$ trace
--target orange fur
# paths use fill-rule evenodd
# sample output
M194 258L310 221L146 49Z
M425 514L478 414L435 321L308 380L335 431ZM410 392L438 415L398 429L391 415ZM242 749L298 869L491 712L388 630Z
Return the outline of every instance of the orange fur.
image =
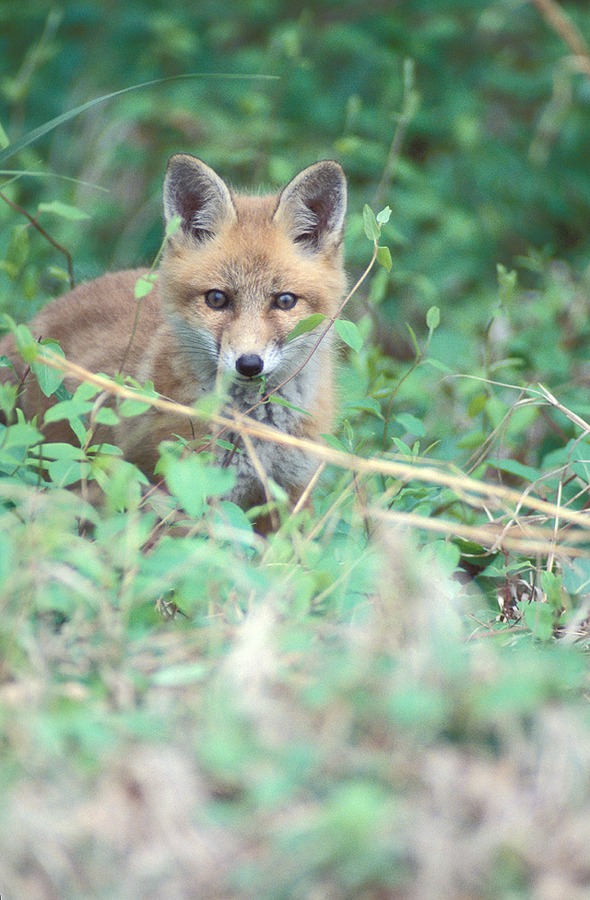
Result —
M231 193L222 180L198 159L180 153L170 161L163 192L166 221L180 215L180 227L167 239L156 287L141 303L137 328L132 335L135 312L134 285L142 271L112 273L79 287L48 305L30 324L35 337L57 339L68 358L90 370L113 375L121 369L141 382L152 380L160 395L191 405L226 379L230 405L244 412L259 398L261 373L270 391L291 375L295 376L278 392L289 402L310 412L308 417L272 403L259 406L252 416L289 433L314 438L331 429L334 410L332 356L329 340L325 340L305 367L299 371L318 333L285 343L286 336L300 320L318 311L329 317L335 312L346 288L341 249L346 192L344 177L338 164L324 161L301 172L280 194L257 197ZM176 434L195 443L206 433L206 425L152 410L113 429L102 428L97 438L118 444L128 458L153 477L160 443ZM267 476L281 484L295 501L315 471L313 462L296 452L255 440L254 451ZM245 507L264 501L263 485L246 453L230 455L219 447L216 457L237 467L237 485L229 497ZM22 390L18 402L27 417L44 412L54 400L45 398L15 351L11 335L0 342L0 354L12 358ZM43 428L50 441L72 441L68 423L57 422ZM225 305L214 308L210 299L214 290L214 301Z

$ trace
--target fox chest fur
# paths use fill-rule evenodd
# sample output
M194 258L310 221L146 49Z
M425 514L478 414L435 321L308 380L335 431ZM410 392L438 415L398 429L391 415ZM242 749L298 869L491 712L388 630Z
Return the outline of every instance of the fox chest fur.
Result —
M139 270L110 274L81 286L47 306L31 324L34 336L57 339L68 358L92 371L114 374L122 370L141 382L151 380L160 395L190 406L217 389L225 392L228 407L286 433L314 439L331 429L334 406L332 356L328 335L312 355L318 331L286 340L298 322L317 312L329 317L336 312L346 287L342 256L342 236L347 189L340 165L327 160L305 169L277 195L249 196L232 193L219 176L197 158L179 153L170 160L164 186L164 211L168 234L155 290L137 304L133 293ZM237 478L230 498L245 508L264 501L266 478L279 483L295 501L315 471L314 461L303 453L262 439L241 443L238 434L223 434L224 444L208 441L220 464L234 466ZM153 477L161 442L179 436L197 452L211 430L202 422L153 409L99 437L119 445L127 458ZM15 354L12 337L0 342L0 352L14 361L13 378L23 385L19 404L27 416L42 412L50 405ZM55 422L45 428L49 440L72 440L68 426ZM270 393L287 403L260 401ZM227 442L235 442L235 450L227 450Z

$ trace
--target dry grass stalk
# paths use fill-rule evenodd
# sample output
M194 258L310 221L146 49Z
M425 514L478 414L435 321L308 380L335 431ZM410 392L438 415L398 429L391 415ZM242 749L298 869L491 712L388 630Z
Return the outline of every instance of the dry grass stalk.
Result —
M102 375L98 375L60 357L46 348L42 348L43 362L49 366L59 370L81 382L85 381L120 399L134 399L156 408L191 418L206 419L213 425L223 429L230 428L239 433L303 450L322 462L367 476L378 475L408 481L417 481L450 489L457 492L462 501L476 508L483 509L485 504L497 510L503 509L510 515L520 517L523 507L577 527L590 538L590 516L584 511L573 510L532 495L529 488L523 492L497 484L491 484L417 460L403 462L389 459L368 459L336 450L325 445L285 434L244 416L213 414L159 397L151 397ZM563 411L567 412L548 391L544 391L547 400ZM577 423L588 432L589 426L576 416ZM551 544L552 529L546 529L546 539Z

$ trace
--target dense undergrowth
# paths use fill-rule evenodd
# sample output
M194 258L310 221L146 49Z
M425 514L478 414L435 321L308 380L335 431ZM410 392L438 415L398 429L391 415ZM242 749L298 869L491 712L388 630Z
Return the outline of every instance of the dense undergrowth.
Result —
M314 452L323 465L312 508L290 511L277 493L278 531L262 540L243 511L222 499L228 480L201 455L179 460L168 447L164 486L155 488L112 447L93 445L93 427L103 419L138 415L154 399L143 387L89 378L70 396L60 381L69 363L18 329L20 350L77 435L77 447L43 443L38 420L0 427L0 893L17 897L583 898L590 888L590 733L587 698L590 537L586 516L590 464L588 223L590 179L586 157L590 18L582 4L567 4L568 20L553 3L418 3L368 13L353 2L296 9L278 2L181 4L167 10L138 0L110 11L91 0L61 9L34 2L27 14L0 8L0 168L0 302L7 329L27 319L71 280L153 260L160 243L160 177L169 152L189 149L243 187L276 186L317 157L338 156L348 173L351 193L347 248L352 284L367 265L376 242L389 247L351 299L342 326L338 431ZM34 129L89 100L132 85L193 72L267 77L182 79L127 92L35 135ZM10 416L17 391L0 385L0 408ZM381 230L364 207L394 209ZM111 409L101 403L105 389L116 396Z

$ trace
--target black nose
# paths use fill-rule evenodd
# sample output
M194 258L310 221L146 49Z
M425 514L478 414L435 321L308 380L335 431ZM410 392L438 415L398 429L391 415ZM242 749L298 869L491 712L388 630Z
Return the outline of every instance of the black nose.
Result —
M235 365L238 373L243 376L250 377L254 377L260 375L262 372L264 367L264 363L261 357L256 354L244 354L238 358Z

